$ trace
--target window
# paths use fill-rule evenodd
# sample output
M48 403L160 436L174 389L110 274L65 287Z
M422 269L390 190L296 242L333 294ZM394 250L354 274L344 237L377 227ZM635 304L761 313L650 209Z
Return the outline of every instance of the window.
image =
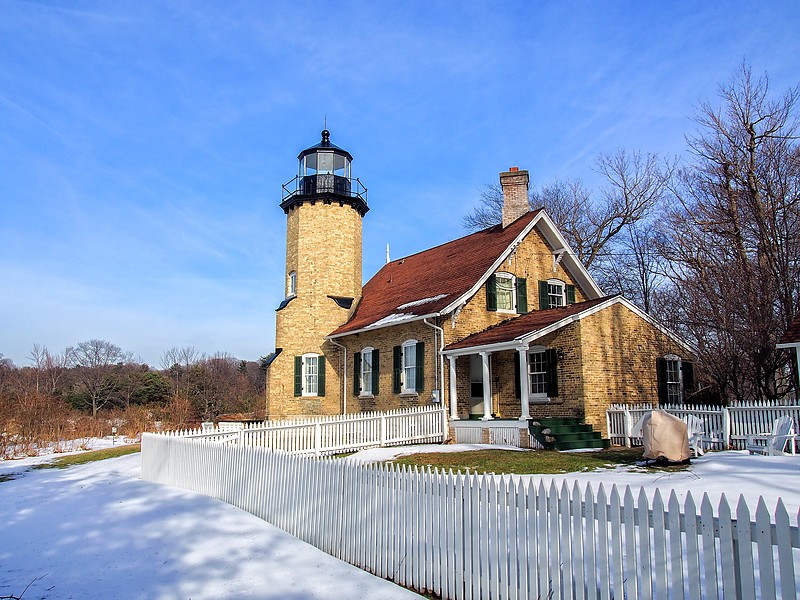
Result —
M547 364L545 351L529 353L529 392L531 396L547 397Z
M563 282L550 280L548 282L548 304L549 308L556 308L564 306L564 286Z
M545 401L558 397L558 365L559 355L557 349L547 349L540 347L531 350L528 354L528 391L530 401ZM521 391L519 383L520 367L520 358L518 354L515 360L516 395L519 399Z
M393 393L409 394L416 393L424 390L424 343L413 340L408 340L401 345L393 348Z
M287 292L286 297L292 297L296 295L296 271L292 271L288 274L287 283Z
M486 287L487 310L491 311L512 312L523 314L527 313L527 290L526 279L509 273L497 273L489 276L487 280Z
M687 394L694 390L693 363L674 355L667 355L656 360L659 404L678 404L683 402Z
M376 395L379 390L379 351L370 347L366 347L360 352L354 353L354 395Z
M294 396L325 396L325 356L312 353L309 353L301 356L295 356L295 383Z
M556 279L552 279L545 281L539 281L539 308L543 310L562 307L566 305L570 305L575 303L575 286L567 284L563 281Z

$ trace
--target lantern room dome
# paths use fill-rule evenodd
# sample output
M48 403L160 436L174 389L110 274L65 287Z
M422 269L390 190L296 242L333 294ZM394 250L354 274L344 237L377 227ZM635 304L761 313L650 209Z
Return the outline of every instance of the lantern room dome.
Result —
M319 201L326 203L337 202L342 205L346 204L357 210L362 216L369 210L366 200L366 189L358 178L352 178L351 169L352 155L347 151L331 143L329 130L325 129L321 132L321 141L315 145L301 151L298 156L299 166L298 176L283 186L283 195L281 205L285 212L307 201L313 203Z

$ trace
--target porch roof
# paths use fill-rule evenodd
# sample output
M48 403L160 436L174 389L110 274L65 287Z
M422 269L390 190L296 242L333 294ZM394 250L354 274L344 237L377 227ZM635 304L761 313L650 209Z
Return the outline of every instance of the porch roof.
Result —
M460 350L492 347L497 350L513 347L521 347L530 340L560 328L594 312L623 299L620 295L612 295L559 308L533 311L527 314L512 318L446 346L443 352L451 354L464 354Z
M800 313L792 323L779 341L778 347L793 347L800 344Z

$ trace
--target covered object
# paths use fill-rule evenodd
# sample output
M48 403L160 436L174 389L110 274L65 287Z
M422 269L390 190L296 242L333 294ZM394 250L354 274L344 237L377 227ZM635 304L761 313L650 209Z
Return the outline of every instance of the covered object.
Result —
M641 428L644 450L643 458L653 460L664 459L674 462L683 462L690 459L690 450L687 424L677 417L662 410L654 410L645 414L636 426Z

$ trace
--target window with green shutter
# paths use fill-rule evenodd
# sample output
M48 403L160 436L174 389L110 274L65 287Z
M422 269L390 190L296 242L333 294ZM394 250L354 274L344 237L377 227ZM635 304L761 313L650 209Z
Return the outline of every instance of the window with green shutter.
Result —
M395 346L393 349L393 393L398 394L401 392L402 355L402 346Z
M557 353L556 349L548 349L546 352L547 386L547 392L548 398L553 398L558 397L559 391L558 392Z
M566 287L566 301L567 305L571 305L576 303L575 285L567 284Z
M379 391L379 375L380 371L379 366L379 349L372 349L372 395L378 395Z
M539 293L539 309L544 310L549 308L549 303L548 286L547 281L541 281L541 279L538 283Z
M353 385L353 392L356 396L360 394L361 390L361 352L355 352L354 355Z
M415 391L420 392L424 390L424 342L417 342L415 350Z
M525 314L528 312L527 303L527 282L526 278L516 277L516 312L520 314Z
M324 355L319 355L317 358L317 395L321 397L325 397L325 365L326 361Z
M294 396L301 396L303 392L303 356L294 356Z
M496 277L493 273L487 280L486 285L486 295L487 311L497 311L497 288Z

